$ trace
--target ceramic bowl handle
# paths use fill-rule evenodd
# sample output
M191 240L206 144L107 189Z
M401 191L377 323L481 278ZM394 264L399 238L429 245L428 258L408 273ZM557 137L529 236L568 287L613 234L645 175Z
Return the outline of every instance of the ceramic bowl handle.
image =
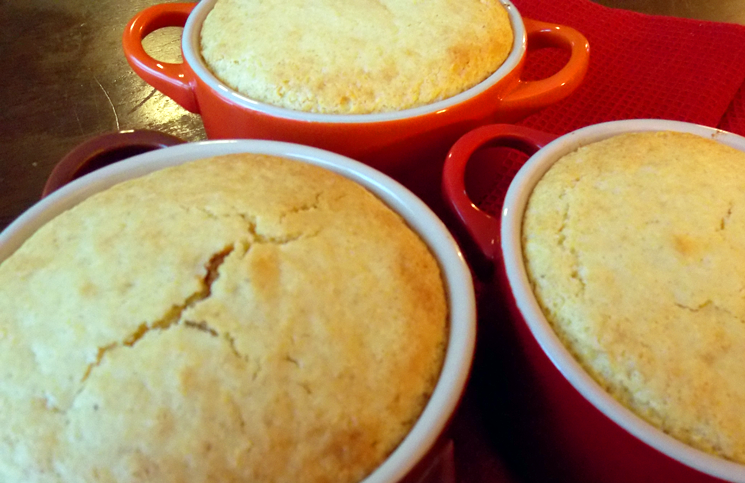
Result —
M185 25L191 11L196 7L197 3L169 3L155 5L140 12L129 22L125 29L122 40L125 56L132 69L146 82L161 92L174 100L185 109L193 113L199 113L199 109L194 93L195 85L188 70L183 63L168 63L158 61L146 53L141 42L146 36L156 30L167 27L181 27Z
M174 136L155 131L140 130L109 133L95 137L81 144L68 153L53 169L43 189L42 198L68 183L95 170L118 161L149 151L183 143L184 141Z
M464 229L475 243L479 251L490 261L495 261L499 258L500 248L499 238L500 224L499 219L494 217L478 208L470 198L466 190L466 168L471 158L478 149L496 147L510 147L531 155L553 140L556 136L524 127L507 124L494 124L478 128L461 137L452 147L446 158L443 175L443 195L448 206ZM479 173L470 173L477 176Z
M528 49L537 49L547 47L556 47L570 52L570 57L568 61L558 72L547 78L533 81L520 80L516 88L505 95L499 109L520 114L516 118L521 118L555 103L567 97L579 87L585 76L589 65L590 47L586 38L578 31L570 27L541 22L527 18L523 18L527 36Z

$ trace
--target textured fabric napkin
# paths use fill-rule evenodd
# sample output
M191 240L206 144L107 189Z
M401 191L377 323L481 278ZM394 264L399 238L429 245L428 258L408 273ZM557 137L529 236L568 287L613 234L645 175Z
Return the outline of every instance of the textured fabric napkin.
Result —
M590 124L614 120L637 118L657 118L693 122L745 135L745 26L641 14L602 6L587 0L512 0L524 17L573 27L586 36L591 49L589 70L582 86L566 99L524 120L519 124L555 134L562 134ZM554 49L541 49L529 53L523 77L527 79L546 77L560 68L569 55ZM494 213L498 212L509 181L525 158L512 153L504 161L504 179L497 180L485 197L476 201L485 210Z

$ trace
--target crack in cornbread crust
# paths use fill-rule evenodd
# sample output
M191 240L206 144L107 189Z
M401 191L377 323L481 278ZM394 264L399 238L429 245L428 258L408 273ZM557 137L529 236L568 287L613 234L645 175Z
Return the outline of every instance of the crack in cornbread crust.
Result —
M127 182L92 197L41 229L0 267L0 414L0 479L4 482L129 482L358 481L375 468L400 442L423 409L439 374L446 344L447 310L439 268L423 242L398 217L362 187L328 171L301 163L266 156L234 155L195 162Z
M538 301L556 332L592 376L622 403L669 434L695 447L745 464L745 367L742 356L745 352L745 153L691 134L661 132L622 135L584 147L562 158L545 174L530 197L523 223L523 248L528 274Z
M393 0L292 0L277 4L252 0L218 0L204 21L201 32L201 54L210 70L227 85L251 98L280 107L317 113L358 114L401 110L428 104L451 97L474 86L496 71L512 50L513 34L506 8L497 0L431 0L420 2Z

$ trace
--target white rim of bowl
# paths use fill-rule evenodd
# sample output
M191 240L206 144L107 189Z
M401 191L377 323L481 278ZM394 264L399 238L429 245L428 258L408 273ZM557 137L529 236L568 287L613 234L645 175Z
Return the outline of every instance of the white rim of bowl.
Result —
M329 169L363 185L401 215L428 245L438 261L446 281L449 306L449 338L445 358L439 380L423 412L403 441L383 463L361 483L387 483L399 481L421 460L438 439L456 408L465 388L474 352L476 323L475 297L469 269L457 244L445 226L423 202L398 182L376 170L352 159L323 150L290 143L256 140L231 140L227 141L209 141L187 144L161 149L136 156L93 172L59 189L33 206L7 227L0 235L0 262L8 257L43 224L92 195L123 181L145 175L156 170L194 160L218 155L247 152L275 155L313 164Z
M525 53L527 38L521 15L509 0L499 0L507 10L514 36L512 50L503 64L489 77L472 88L447 99L426 105L400 111L365 114L327 114L303 112L275 106L254 100L238 93L216 77L206 66L200 53L200 41L201 25L217 0L202 0L194 9L188 18L183 31L182 42L183 57L197 76L219 95L238 106L280 118L300 121L326 123L368 123L400 120L432 113L439 113L480 94L498 82L508 73L517 67Z
M662 432L636 415L609 395L585 371L564 346L550 326L533 295L524 266L521 244L521 225L525 206L534 186L556 160L582 146L623 133L651 131L676 131L696 134L745 151L745 138L721 130L684 122L650 119L634 119L597 124L574 131L556 139L530 158L512 181L505 198L501 228L502 248L506 272L518 306L530 330L544 352L563 375L585 398L610 419L643 442L676 460L709 475L735 482L745 482L745 465L734 463L693 448Z

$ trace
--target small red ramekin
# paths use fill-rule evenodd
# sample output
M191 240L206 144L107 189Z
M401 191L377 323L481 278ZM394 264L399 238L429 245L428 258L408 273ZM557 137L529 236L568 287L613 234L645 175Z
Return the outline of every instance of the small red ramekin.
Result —
M180 144L178 139L151 132L107 134L83 144L66 157L50 179L43 199L29 209L0 233L0 263L8 257L45 223L89 197L116 184L167 167L198 159L226 154L246 152L279 156L329 169L362 185L398 213L427 244L438 262L443 275L449 307L449 336L443 367L436 386L425 409L404 440L382 464L361 483L420 483L443 480L438 474L452 477L452 445L448 444L447 429L465 388L474 354L476 323L475 299L471 274L458 246L443 223L424 203L398 182L368 166L340 155L315 148L288 143L260 140L211 141ZM149 151L114 163L78 177L80 173L89 171L131 150Z
M394 177L421 195L439 191L441 169L445 154L457 138L479 125L497 122L513 122L564 98L574 91L584 78L589 63L589 47L586 38L572 28L522 18L516 8L506 0L501 0L508 12L514 35L513 49L501 67L483 82L451 98L420 107L393 112L351 115L310 113L287 109L255 101L237 92L218 79L207 67L201 56L200 35L202 24L217 0L204 0L198 3L166 3L153 6L138 13L127 25L123 38L124 53L133 70L148 83L173 99L187 110L201 115L209 139L232 139L251 138L284 141L322 148L364 162ZM175 64L159 62L146 53L142 45L143 38L155 30L170 26L183 26L182 43L183 63ZM521 78L526 55L528 48L556 47L571 53L569 60L557 73L545 79L528 81Z
M507 329L499 332L506 337L501 346L508 354L509 388L520 393L511 415L522 420L531 449L524 457L535 460L536 473L550 481L593 482L699 482L730 481L745 482L745 466L695 449L669 436L637 416L614 399L593 380L563 345L547 321L533 294L524 265L521 243L522 218L529 197L535 185L552 165L563 156L584 145L624 133L646 131L680 131L707 137L745 152L745 138L719 130L689 123L660 120L626 120L593 125L559 137L522 127L510 125L484 126L465 135L454 145L446 160L442 186L449 205L480 254L492 263L495 270L494 297L501 300L505 317L491 322L506 325ZM511 147L531 156L511 181L499 217L490 216L476 207L466 192L466 167L476 152L490 147ZM475 165L467 176L480 176Z

